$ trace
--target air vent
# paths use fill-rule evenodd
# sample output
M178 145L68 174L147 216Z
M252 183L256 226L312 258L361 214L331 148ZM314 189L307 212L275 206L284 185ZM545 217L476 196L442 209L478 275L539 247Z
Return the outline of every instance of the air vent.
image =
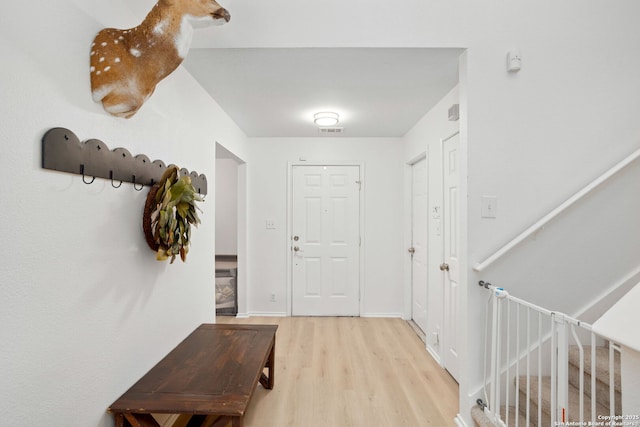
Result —
M459 104L453 104L448 110L448 121L458 121L459 119Z
M343 132L344 131L344 127L319 127L319 132L322 134L338 134Z

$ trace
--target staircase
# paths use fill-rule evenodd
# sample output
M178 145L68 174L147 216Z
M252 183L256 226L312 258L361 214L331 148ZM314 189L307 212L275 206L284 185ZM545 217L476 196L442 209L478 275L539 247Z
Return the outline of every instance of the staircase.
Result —
M584 396L583 403L583 421L587 423L591 421L598 421L598 415L610 416L610 374L609 349L604 347L596 347L596 374L595 397L596 402L595 419L592 418L592 407L591 400L594 396L591 390L591 347L584 346L584 369L580 371L580 354L578 346L570 346L568 354L569 364L568 376L569 380L569 406L565 411L565 422L580 422L580 404L580 377L583 377ZM532 376L530 380L529 399L529 426L552 426L551 415L551 380L549 376L544 377ZM527 408L527 384L526 377L521 376L518 381L518 414L514 406L501 408L501 418L507 426L527 426L526 420ZM614 373L613 377L614 389L615 414L621 415L621 402L620 353L614 350ZM489 417L485 414L480 406L476 406L472 409L471 414L476 426L481 427L494 426Z

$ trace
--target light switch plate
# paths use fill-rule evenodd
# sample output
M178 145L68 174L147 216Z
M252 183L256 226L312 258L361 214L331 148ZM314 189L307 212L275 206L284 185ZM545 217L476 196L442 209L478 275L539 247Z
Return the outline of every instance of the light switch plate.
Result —
M496 218L497 214L497 197L493 196L483 196L481 199L481 218Z

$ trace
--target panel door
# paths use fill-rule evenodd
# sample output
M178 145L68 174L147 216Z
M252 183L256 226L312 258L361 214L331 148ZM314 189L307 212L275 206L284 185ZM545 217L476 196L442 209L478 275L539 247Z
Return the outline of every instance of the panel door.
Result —
M360 245L360 166L328 166L294 166L292 173L292 234L291 238L292 274L292 315L301 316L359 316Z
M412 291L412 319L415 323L423 332L427 332L427 297L428 239L427 222L428 224L427 161L425 158L412 165L412 238L411 255L412 267L411 271Z
M443 329L444 351L443 361L445 367L454 378L458 378L460 360L459 353L459 332L458 328L459 312L459 276L460 238L459 233L460 207L459 183L460 179L459 134L443 142L443 192L444 210L443 214L444 220L444 262L441 266L444 276L444 318Z

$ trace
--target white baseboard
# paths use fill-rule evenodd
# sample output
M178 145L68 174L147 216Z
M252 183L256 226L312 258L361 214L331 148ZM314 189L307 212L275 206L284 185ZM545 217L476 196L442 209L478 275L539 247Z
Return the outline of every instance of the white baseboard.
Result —
M440 367L444 368L440 357L438 353L433 349L429 346L427 344L426 349L427 351L431 356L438 364Z
M251 312L246 315L246 317L288 317L286 312Z
M467 426L464 420L459 413L454 419L454 422L457 426L462 427L467 427Z
M288 314L285 312L251 312L247 313L239 313L235 316L238 318L259 317L288 317ZM358 317L375 318L399 318L403 319L404 315L401 313L363 313Z
M363 313L359 316L361 317L372 318L399 318L403 319L405 314L401 313Z

